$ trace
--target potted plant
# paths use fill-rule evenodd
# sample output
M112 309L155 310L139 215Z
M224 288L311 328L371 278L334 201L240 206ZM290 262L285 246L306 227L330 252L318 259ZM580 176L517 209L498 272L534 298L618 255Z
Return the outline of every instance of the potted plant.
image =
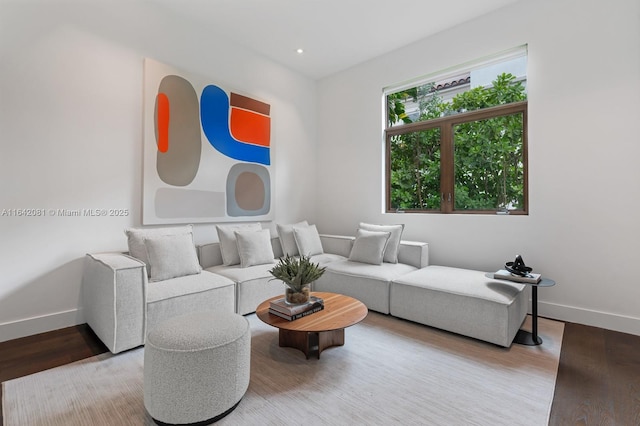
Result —
M311 262L309 256L302 255L298 258L287 255L283 258L280 258L278 264L268 271L274 278L282 281L286 284L285 295L285 302L292 305L301 304L308 302L310 295L310 290L309 285L316 280L321 277L325 270L325 268L316 263Z

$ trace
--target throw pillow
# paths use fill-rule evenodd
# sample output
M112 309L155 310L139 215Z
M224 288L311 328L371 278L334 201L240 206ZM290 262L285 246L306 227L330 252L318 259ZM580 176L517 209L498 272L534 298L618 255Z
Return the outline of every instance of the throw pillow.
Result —
M271 235L269 229L264 229L259 231L237 231L235 232L241 268L244 268L255 265L274 263L274 255L271 243Z
M311 225L306 227L294 227L293 230L295 240L300 255L311 256L323 253L323 248L317 229L315 225Z
M306 220L294 224L286 225L276 225L278 235L284 255L295 256L299 254L298 246L297 246L294 235L293 230L294 227L308 227L309 225Z
M235 231L258 231L263 229L260 223L252 223L250 224L218 225L216 227L220 245L223 262L224 265L228 266L235 265L240 263L240 259L237 246Z
M133 228L125 229L128 241L128 249L130 255L145 263L148 276L150 276L151 270L144 241L146 238L150 238L167 235L190 234L192 235L193 227L192 225L186 225L186 226L159 228L139 229Z
M404 224L394 225L377 225L364 223L360 223L358 228L370 231L389 232L391 234L384 254L383 261L389 263L398 263L398 254L402 235L404 227Z
M197 256L192 234L179 234L177 235L169 235L145 238L144 242L149 262L151 266L150 279L151 282L164 280L188 275L199 274L202 269L199 263Z
M370 231L358 228L355 239L349 258L351 261L378 265L382 264L383 260L384 252L391 234L390 232Z

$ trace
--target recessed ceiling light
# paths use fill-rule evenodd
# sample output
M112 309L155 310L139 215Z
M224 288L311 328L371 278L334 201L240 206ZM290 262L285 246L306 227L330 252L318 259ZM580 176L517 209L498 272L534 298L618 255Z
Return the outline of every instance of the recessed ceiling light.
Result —
M304 52L305 51L301 48L299 48L295 51L299 54L303 54Z

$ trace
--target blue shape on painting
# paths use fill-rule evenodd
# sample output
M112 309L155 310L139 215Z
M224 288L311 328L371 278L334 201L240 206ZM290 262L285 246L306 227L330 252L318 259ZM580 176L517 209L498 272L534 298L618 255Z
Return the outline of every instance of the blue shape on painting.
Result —
M203 90L200 101L201 106L200 110L202 127L205 135L213 147L225 156L238 160L263 164L270 165L270 149L266 147L248 144L236 140L231 134L229 127L229 113L230 105L228 96L222 89L214 85L208 85Z

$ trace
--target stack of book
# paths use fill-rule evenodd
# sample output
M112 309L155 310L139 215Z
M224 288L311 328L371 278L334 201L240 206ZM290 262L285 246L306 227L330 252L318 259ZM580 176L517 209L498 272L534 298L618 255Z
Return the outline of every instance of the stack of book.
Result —
M278 299L270 302L269 313L280 317L289 321L292 321L322 310L324 309L324 303L323 299L312 295L307 303L299 305L288 305L283 298Z
M506 270L501 269L494 273L494 279L503 279L521 283L538 284L541 280L541 274L531 273L526 274L528 275L523 276L512 273Z

